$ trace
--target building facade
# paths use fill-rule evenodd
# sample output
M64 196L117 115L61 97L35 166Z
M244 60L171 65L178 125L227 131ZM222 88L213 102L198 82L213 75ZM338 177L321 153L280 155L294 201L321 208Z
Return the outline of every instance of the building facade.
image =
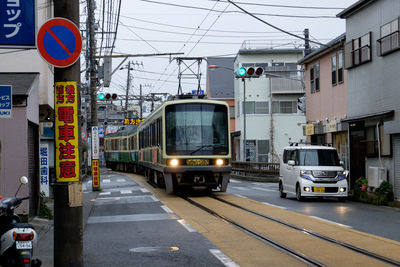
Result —
M393 186L395 198L400 200L400 76L398 70L400 63L399 19L400 15L400 0L361 0L341 12L337 16L346 20L346 40L344 56L345 67L348 72L347 86L348 92L348 114L350 149L350 171L352 183L361 176L367 177L369 180L376 179L376 173L372 172L375 167L382 170L378 178L389 181Z
M12 85L13 102L12 107L12 116L8 118L0 118L0 195L4 197L10 197L14 195L19 185L19 178L23 175L29 177L29 185L21 187L19 195L31 195L30 202L24 201L16 212L23 214L36 215L39 207L39 193L49 187L50 183L51 171L54 167L54 87L53 68L46 63L35 49L2 49L0 57L0 85ZM36 5L42 8L36 8L36 25L32 25L37 30L47 20L53 17L53 3L45 0L37 0ZM43 144L48 148L46 159L46 171L41 172L40 150Z
M345 170L349 168L348 124L345 120L347 119L348 113L347 89L346 85L347 81L347 72L344 68L344 45L346 38L344 33L324 46L312 52L298 62L304 66L305 74L306 93L305 95L307 124L303 127L307 138L307 143L322 145L331 145L336 147L340 158L344 163Z
M305 123L305 114L297 109L298 98L304 94L304 86L303 77L296 62L302 57L302 50L298 49L240 49L234 61L234 70L242 67L261 66L264 70L264 74L258 78L236 78L234 83L236 131L240 131L240 136L236 137L241 141L236 143L236 160L260 162L279 162L284 147L291 142L300 142L305 140L301 126Z

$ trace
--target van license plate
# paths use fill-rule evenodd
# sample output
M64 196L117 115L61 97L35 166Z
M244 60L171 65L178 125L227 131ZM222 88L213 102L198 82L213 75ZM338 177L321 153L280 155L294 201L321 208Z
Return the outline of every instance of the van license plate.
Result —
M16 241L16 249L32 249L32 242L30 241Z
M325 187L314 187L314 192L323 193L325 193Z

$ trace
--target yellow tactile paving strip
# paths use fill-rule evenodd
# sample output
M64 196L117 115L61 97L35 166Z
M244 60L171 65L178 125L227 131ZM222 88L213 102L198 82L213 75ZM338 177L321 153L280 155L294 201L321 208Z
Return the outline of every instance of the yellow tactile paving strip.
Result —
M235 262L241 266L299 266L303 263L252 237L233 226L193 206L184 200L173 195L167 195L163 189L153 189L142 176L127 174L138 183L149 190L162 202L190 224ZM385 264L347 249L340 247L266 220L254 215L240 211L238 209L207 197L192 198L234 220L297 251L299 251L328 266L384 266ZM218 195L226 200L295 225L363 248L384 256L399 260L400 244L394 241L359 232L354 230L317 220L301 214L266 205L259 202L223 193Z

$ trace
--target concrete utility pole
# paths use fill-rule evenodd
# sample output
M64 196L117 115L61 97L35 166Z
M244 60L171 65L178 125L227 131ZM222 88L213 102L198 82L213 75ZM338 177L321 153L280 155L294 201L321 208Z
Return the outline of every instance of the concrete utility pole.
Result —
M79 267L83 266L83 260L82 256L83 246L83 230L82 205L71 207L69 203L70 197L79 197L78 195L70 196L69 189L69 183L65 182L58 182L53 186L54 194L54 266L62 267L65 266L72 266ZM54 17L63 17L70 20L79 27L79 0L59 0L54 2ZM54 82L72 81L76 81L78 85L77 95L78 107L80 107L80 94L79 89L81 88L80 77L80 59L72 65L65 68L54 68ZM79 143L81 143L80 127L78 131ZM80 118L80 108L78 108L78 121ZM79 120L77 125L81 126ZM82 192L76 192L77 195ZM70 182L72 184L78 182Z
M129 117L128 116L128 98L130 86L130 72L131 68L130 66L131 62L129 60L127 67L128 69L127 80L126 97L125 102L125 118Z
M98 122L97 105L97 79L95 59L96 53L96 45L94 24L95 24L94 10L95 8L95 0L88 0L88 21L89 41L89 65L90 71L89 80L91 103L91 126L97 126Z

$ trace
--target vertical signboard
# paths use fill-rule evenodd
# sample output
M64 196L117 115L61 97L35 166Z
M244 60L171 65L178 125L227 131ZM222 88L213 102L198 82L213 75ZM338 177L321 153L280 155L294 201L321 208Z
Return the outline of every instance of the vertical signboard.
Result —
M77 87L76 82L70 82L57 82L55 85L55 128L56 172L57 182L70 182L79 181L79 157L78 122Z
M0 118L10 118L12 114L12 86L10 85L0 85Z
M99 165L99 161L97 158L96 160L92 160L92 189L95 191L99 190L100 184L100 174Z
M48 144L40 144L39 154L40 164L40 192L44 192L46 197L49 197L49 148Z
M92 141L91 139L92 147L92 176L92 190L95 191L99 190L100 184L100 180L99 159L99 127L95 126L93 127L92 128Z
M20 48L27 47L25 48L35 47L36 28L35 7L35 0L2 0L0 3L0 46L15 48Z

